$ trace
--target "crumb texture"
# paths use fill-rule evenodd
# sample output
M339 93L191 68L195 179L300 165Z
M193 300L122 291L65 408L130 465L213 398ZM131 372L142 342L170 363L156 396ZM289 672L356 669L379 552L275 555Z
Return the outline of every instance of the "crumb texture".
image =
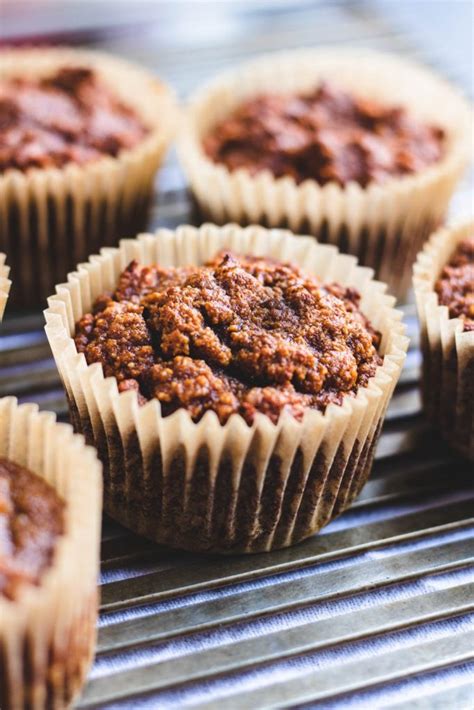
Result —
M71 162L82 164L93 161L104 155L115 156L123 149L132 149L144 138L148 131L132 109L122 103L91 68L68 66L60 68L55 74L38 79L18 77L0 79L0 172L12 168L19 169L61 167Z
M13 600L23 585L40 583L41 575L50 565L57 539L64 531L64 504L54 489L44 480L30 471L6 459L0 459L0 593Z
M291 176L298 184L309 178L323 185L332 181L344 185L352 181L364 186L372 182L383 183L387 178L416 173L438 161L443 155L444 132L440 127L423 124L416 120L401 106L387 106L374 101L355 97L328 83L323 83L311 93L287 95L266 94L257 96L240 105L232 114L215 126L204 139L204 150L213 161L226 165L231 171L242 167L253 174L268 169L275 177Z
M92 312L85 315L76 325L75 343L78 351L84 353L88 363L102 362L105 376L115 376L121 391L136 390L141 404L154 397L160 401L164 416L185 407L196 422L209 410L214 410L222 424L234 413L240 414L251 425L256 412L263 412L275 423L284 410L300 420L307 408L324 409L331 403L341 404L344 395L352 395L367 384L382 360L377 351L380 338L359 309L360 297L356 290L335 284L325 285L294 266L272 260L223 252L203 266L168 268L131 263L121 275L115 292L98 297Z

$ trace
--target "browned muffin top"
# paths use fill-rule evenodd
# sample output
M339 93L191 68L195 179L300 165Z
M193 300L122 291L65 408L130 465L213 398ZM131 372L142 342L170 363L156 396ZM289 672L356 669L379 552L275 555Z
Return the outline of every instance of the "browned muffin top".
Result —
M171 268L143 266L133 261L122 274L115 292L98 298L92 313L87 314L77 323L75 340L78 351L83 352L88 363L102 362L105 375L117 377L120 390L137 389L141 403L156 396L166 417L179 408L186 408L197 422L207 410L214 410L223 424L231 414L238 413L251 425L256 412L262 412L275 422L284 409L300 420L308 407L324 410L330 402L341 404L344 395L365 386L382 360L377 351L380 337L360 311L358 291L335 284L324 285L295 266L269 259L222 252L204 266Z
M276 177L291 176L298 184L307 179L314 180L323 185L331 181L344 185L353 180L363 186L371 182L381 183L389 177L415 173L438 161L443 155L443 131L440 127L425 125L415 120L401 107L389 107L373 101L357 98L325 82L309 94L260 95L243 103L227 118L216 125L204 139L204 150L213 161L224 164L231 170L243 168L254 174L267 169Z
M0 594L13 600L24 584L40 584L41 576L51 562L57 538L64 532L64 504L55 491L46 481L30 471L6 459L0 459Z
M92 69L80 67L63 67L52 75L38 79L15 77L0 80L0 172L12 168L23 170L34 167L42 168L61 167L70 162L82 164L95 160L103 155L116 156L120 150L134 148L148 132L133 110L119 101Z
M438 295L439 303L448 307L450 318L460 318L464 320L464 331L474 331L474 235L460 242L449 262L444 268L438 280L435 285L435 289Z

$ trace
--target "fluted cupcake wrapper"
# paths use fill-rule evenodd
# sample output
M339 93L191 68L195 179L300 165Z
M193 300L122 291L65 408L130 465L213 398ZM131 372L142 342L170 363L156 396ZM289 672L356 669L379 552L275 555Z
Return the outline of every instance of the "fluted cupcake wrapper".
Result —
M258 223L273 227L288 227L295 232L315 234L319 241L336 244L342 251L356 255L361 263L376 269L376 274L399 297L403 297L410 283L411 267L417 252L427 237L443 220L453 190L473 152L472 114L468 103L449 85L428 70L401 58L368 50L334 50L323 49L282 52L262 57L219 77L196 93L188 105L179 138L179 156L203 217L220 224L225 222ZM343 187L334 182L321 186L311 179L298 184L290 177L276 178L267 171L252 175L244 169L232 171L206 157L201 140L217 124L244 100L263 92L303 92L313 90L321 80L329 80L339 87L357 95L379 101L386 105L402 105L419 120L443 127L447 132L446 154L442 160L417 174L387 180L384 184L371 184L365 188L353 182Z
M290 545L310 535L349 505L369 474L373 451L387 405L400 372L407 344L399 312L392 309L394 298L385 295L385 285L372 280L372 271L357 266L354 257L339 255L335 247L318 245L312 237L294 237L287 231L231 225L221 228L208 224L198 229L188 226L122 241L119 249L106 249L68 277L68 283L57 286L57 294L49 299L46 332L67 393L73 425L95 444L104 463L105 510L133 531L168 545L193 550L252 552ZM260 412L251 427L236 413L222 426L214 412L209 412L196 424L183 408L163 418L158 399L139 407L136 392L119 393L115 378L104 378L101 364L87 365L83 354L78 354L73 339L75 322L90 309L94 300L102 291L113 288L121 271L134 258L145 264L178 265L203 263L225 247L240 253L270 256L295 263L322 279L356 286L362 294L362 309L382 333L384 361L368 384L354 396L345 396L342 406L330 405L324 413L308 409L302 421L283 414L276 425Z
M3 316L11 285L11 282L8 277L10 269L5 262L6 257L4 253L0 253L0 323L3 317Z
M26 172L10 169L0 175L0 246L8 255L14 281L12 300L17 306L37 306L49 296L55 286L77 263L102 246L117 243L119 238L132 236L146 227L155 173L161 163L174 131L176 108L172 93L165 85L142 69L122 60L98 52L61 48L9 50L0 52L0 78L11 76L43 76L63 66L92 66L123 102L132 107L151 131L134 149L121 151L117 157L104 156L83 166L71 163L62 168L30 169Z
M443 268L449 261L459 242L474 234L474 220L462 224L441 229L432 236L418 256L414 269L413 281L421 330L421 344L423 357L422 386L424 407L429 420L458 452L474 461L474 331L464 331L463 320L449 317L449 308L440 304L434 286Z
M0 706L13 710L54 708L60 710L68 706L80 689L91 661L95 645L97 608L97 582L99 551L101 503L101 467L94 450L85 445L83 438L74 434L70 425L56 423L54 415L46 412L39 413L36 404L18 405L15 398L0 398L0 455L29 469L48 482L65 502L65 532L57 540L51 564L42 576L39 585L24 585L12 601L0 595Z

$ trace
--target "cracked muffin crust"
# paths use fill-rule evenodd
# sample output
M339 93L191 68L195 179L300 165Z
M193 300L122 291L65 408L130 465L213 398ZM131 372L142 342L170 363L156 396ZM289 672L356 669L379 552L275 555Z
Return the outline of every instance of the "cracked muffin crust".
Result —
M448 307L450 318L461 318L464 323L464 331L474 331L474 235L458 243L454 253L447 264L443 269L435 285L435 290L438 295L439 303Z
M263 412L275 423L284 410L300 420L307 408L325 409L330 403L341 404L344 396L356 393L359 387L364 387L382 361L377 350L381 339L360 310L360 296L356 290L335 284L324 285L295 266L269 259L222 252L202 267L177 267L143 266L133 261L121 275L115 292L98 297L91 313L85 314L76 325L75 343L78 351L84 353L88 363L101 362L106 376L116 376L120 390L137 390L140 403L153 398L159 399L165 417L179 408L186 408L195 422L209 410L214 410L223 425L233 413L239 413L250 426L257 412Z
M364 187L373 182L382 183L388 178L419 172L442 158L444 133L440 127L424 124L416 120L402 107L384 105L375 101L355 97L327 82L322 82L313 92L302 94L262 94L244 102L228 117L217 124L204 138L204 150L214 162L225 164L229 170L244 168L252 174L268 169L276 177L290 176L299 184L307 179L314 179L321 185L334 181L343 186L353 180Z
M24 585L40 583L41 576L51 563L57 539L64 531L64 503L54 489L39 476L7 459L0 458L0 594L13 600Z
M93 69L77 66L65 66L48 75L40 78L8 77L0 80L0 172L13 168L24 171L30 168L61 168L68 163L73 162L81 165L96 160L103 155L116 156L120 150L133 148L147 135L148 130L132 109L119 100Z

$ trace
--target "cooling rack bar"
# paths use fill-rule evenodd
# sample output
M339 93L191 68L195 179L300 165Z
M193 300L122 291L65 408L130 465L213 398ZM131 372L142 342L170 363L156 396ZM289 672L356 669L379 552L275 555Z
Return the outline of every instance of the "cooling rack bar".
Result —
M276 682L267 688L240 693L238 702L242 703L241 707L284 707L287 703L304 702L310 700L323 700L331 697L335 690L348 692L359 690L371 682L388 684L408 675L421 674L431 670L444 668L448 664L458 663L462 661L472 659L472 644L473 638L471 618L460 618L461 622L471 626L467 631L459 630L456 637L442 633L442 622L438 626L420 625L419 631L439 633L439 637L419 644L411 644L412 634L409 629L399 632L398 639L395 633L380 640L389 642L399 641L401 645L393 650L380 650L368 664L367 659L351 661L330 670L325 669L320 672L312 670L303 676L284 682ZM226 710L236 707L236 697L228 696L219 701L219 708ZM217 704L204 702L195 705L200 708L217 708Z
M158 663L121 671L117 678L111 691L108 678L97 678L84 695L83 702L97 702L106 699L119 699L137 693L160 689L233 671L243 671L271 661L279 661L299 655L331 648L339 644L354 644L373 637L400 631L413 625L439 621L454 614L459 615L474 610L473 598L474 584L460 585L455 591L450 589L426 594L414 604L407 604L406 599L386 604L375 611L371 608L338 614L337 619L324 619L289 629L282 635L279 630L248 640L232 642L214 649L201 651L196 659L185 656L178 659L171 657ZM100 670L100 658L97 665Z

